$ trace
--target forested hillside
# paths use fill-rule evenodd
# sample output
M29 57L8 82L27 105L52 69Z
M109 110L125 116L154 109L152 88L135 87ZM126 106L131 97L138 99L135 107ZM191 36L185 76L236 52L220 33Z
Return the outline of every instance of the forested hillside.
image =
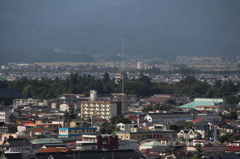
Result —
M57 78L54 80L42 78L42 80L30 80L25 77L15 81L0 81L0 88L10 88L22 93L25 97L30 98L36 98L45 99L54 98L66 93L80 94L83 93L88 97L90 90L97 90L100 96L106 95L110 95L112 93L118 93L122 91L122 83L116 84L114 78L110 80L108 73L105 73L103 79L94 79L92 76L88 75L81 76L77 74L71 74L67 79L63 80ZM139 79L135 79L124 81L124 93L129 94L136 94L138 98L143 98L148 97L155 94L183 94L188 97L193 98L197 97L216 98L226 98L228 102L233 103L240 102L240 95L234 97L240 90L240 81L236 85L230 80L223 82L216 80L213 87L204 82L198 81L193 77L191 75L174 85L162 82L151 82L150 78L142 74L141 73ZM4 99L10 100L5 95L1 95L0 100Z

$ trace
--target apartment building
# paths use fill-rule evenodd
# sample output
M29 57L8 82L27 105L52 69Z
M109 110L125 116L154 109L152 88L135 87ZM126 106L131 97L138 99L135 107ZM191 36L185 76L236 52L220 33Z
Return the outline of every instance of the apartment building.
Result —
M15 124L17 118L18 120L19 118L19 112L14 112L14 110L10 110L12 111L0 111L0 122L14 122Z
M120 102L101 101L82 101L81 103L81 107L80 114L81 118L86 119L91 118L91 117L96 115L102 118L107 119L111 118L113 116L121 115L122 111L122 103Z

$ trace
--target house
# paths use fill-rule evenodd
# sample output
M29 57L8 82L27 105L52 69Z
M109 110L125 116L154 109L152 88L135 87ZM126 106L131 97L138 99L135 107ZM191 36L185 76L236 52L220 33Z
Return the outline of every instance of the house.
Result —
M80 108L80 103L62 103L64 104L60 104L59 109L59 110L63 112L67 110L68 111L71 109L75 109L75 110L79 108Z
M224 107L222 106L195 106L195 109L201 112L215 112L216 113L224 110Z
M210 145L208 144L210 143L206 140L193 140L193 146L199 145L204 146Z
M119 150L124 149L128 149L139 150L138 143L138 141L136 140L118 140L118 148Z
M172 137L177 137L177 131L171 130L145 130L134 128L132 128L131 131L126 132L122 131L120 131L114 132L118 135L119 139L124 140L136 140L141 141L147 139L156 139L166 141L170 141Z
M97 149L97 146L98 144L94 142L91 142L87 141L89 142L85 141L76 141L76 149L79 150L83 151L86 150L93 149Z
M120 131L130 131L132 127L133 128L138 128L138 124L130 124L118 123L117 126L118 127Z
M210 135L209 132L210 132L208 127L206 126L202 126L204 127L195 127L194 130L196 133L199 133L199 138L202 139L209 139Z
M178 138L189 139L195 139L199 138L199 134L193 131L195 130L192 129L184 129L180 130L181 131L177 134L178 136Z
M86 122L82 121L71 121L70 124L70 128L81 127L90 127L90 124Z
M94 120L92 126L92 127L96 127L98 131L102 128L100 127L105 127L109 124L108 123L107 121L103 121L97 120L99 121Z
M62 144L63 143L60 139L52 138L37 138L39 139L32 140L31 143L37 145L41 145L42 146L48 144Z
M139 145L139 150L146 149L151 149L155 147L165 146L169 146L167 145L166 145L155 140L152 141L143 143Z
M24 156L32 155L32 145L28 139L26 138L12 138L12 137L4 141L4 144L3 142L2 146L4 150L4 153L14 153L18 152L17 153L21 152Z
M168 112L164 113L149 113L145 115L142 115L144 119L144 121L149 122L166 123L170 123L181 122L187 120L187 121L190 120L190 121L194 119L194 116L192 114L183 112Z

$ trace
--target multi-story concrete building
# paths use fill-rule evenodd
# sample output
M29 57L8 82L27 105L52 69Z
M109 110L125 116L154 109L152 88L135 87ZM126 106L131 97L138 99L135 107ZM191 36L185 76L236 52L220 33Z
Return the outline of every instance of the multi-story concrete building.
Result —
M113 116L121 115L122 111L122 106L121 102L117 102L103 101L82 101L81 103L81 107L80 114L81 118L86 119L90 118L95 115L96 115L102 118L107 119L108 119Z
M71 137L69 138L74 137L76 137L84 135L84 134L95 135L97 134L97 128L93 127L83 127L69 128L65 127L67 128L59 128L59 138L66 138Z
M135 128L132 128L131 131L127 132L121 131L115 132L119 139L124 140L136 140L141 141L147 139L156 139L164 141L170 141L171 139L172 138L177 137L177 131L173 130L143 130Z
M19 112L14 112L14 110L10 111L0 111L0 122L14 122L15 124L17 118L18 120L19 118Z

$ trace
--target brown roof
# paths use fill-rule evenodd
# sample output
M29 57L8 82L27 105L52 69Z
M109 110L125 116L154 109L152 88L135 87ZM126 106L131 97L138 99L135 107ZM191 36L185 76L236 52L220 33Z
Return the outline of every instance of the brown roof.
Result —
M167 97L155 96L157 95L153 96L149 98L146 99L145 102L158 103L163 103L168 100L172 98L169 96L170 97L165 96Z
M64 151L65 148L53 147L48 147L45 149L43 149L37 152L38 153L45 153L56 152L60 152Z

